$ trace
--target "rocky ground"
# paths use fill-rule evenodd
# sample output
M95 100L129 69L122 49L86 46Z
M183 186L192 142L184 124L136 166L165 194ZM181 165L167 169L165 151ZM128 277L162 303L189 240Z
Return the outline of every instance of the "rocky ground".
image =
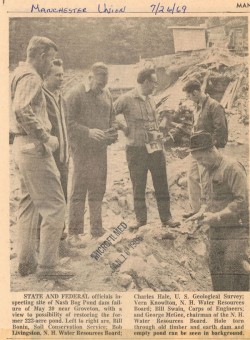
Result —
M149 174L146 193L148 212L148 225L135 232L130 232L127 227L97 261L90 256L107 238L121 222L125 222L128 227L134 223L132 188L125 157L124 139L121 135L120 141L109 148L108 186L103 205L103 214L104 226L107 232L103 237L96 240L90 238L88 229L83 237L86 241L86 248L78 249L79 255L75 257L65 257L60 260L63 267L73 269L76 273L75 277L64 282L38 281L34 275L23 278L17 274L17 228L16 221L19 192L18 178L15 174L10 145L11 171L10 229L11 287L12 291L69 290L94 291L130 291L143 290L166 291L202 291L211 290L211 285L207 260L208 250L207 227L203 226L197 230L197 226L182 221L181 227L173 230L162 228L159 219L150 175ZM187 197L186 176L187 158L181 159L177 157L178 149L174 149L166 154L168 177L173 215L180 220L183 211L189 209ZM225 151L229 156L233 154L247 166L248 160L247 129L240 129L241 143L230 142ZM114 263L118 264L117 269L113 270ZM87 226L88 224L88 210L86 214ZM119 259L125 261L119 265Z
M169 149L166 153L168 180L171 198L171 207L173 216L182 222L178 229L161 228L150 174L148 178L146 196L148 211L148 225L141 228L136 232L129 231L129 226L134 224L132 187L125 157L125 137L120 133L118 142L108 148L108 177L106 194L103 203L103 215L104 227L107 231L103 237L98 239L90 239L88 227L83 238L85 242L85 247L78 250L78 256L72 257L61 257L60 262L63 267L72 269L76 272L76 276L64 282L38 281L34 275L22 278L17 273L17 210L19 198L19 182L15 169L12 154L12 146L10 145L10 249L11 287L12 291L78 290L83 291L139 291L143 290L164 291L202 291L211 290L211 284L208 266L208 227L185 223L181 217L184 211L189 209L187 191L186 172L188 159L185 150L178 148ZM248 171L248 118L246 118L247 106L247 81L243 79L240 89L233 105L228 112L229 132L229 142L225 149L224 154L234 157L243 163ZM105 251L97 261L90 256L109 236L114 234L114 230L123 221L127 226ZM181 79L157 96L160 97L170 93L169 103L174 106L183 96L181 90L183 83ZM239 68L232 64L230 76L234 79ZM89 226L88 209L85 216L87 226ZM231 69L227 65L227 70L223 69L223 75ZM75 79L79 77L76 72Z

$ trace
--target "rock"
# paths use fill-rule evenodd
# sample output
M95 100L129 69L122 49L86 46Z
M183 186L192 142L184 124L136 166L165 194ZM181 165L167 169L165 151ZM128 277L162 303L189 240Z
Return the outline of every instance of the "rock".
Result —
M250 259L250 245L246 250L245 252L247 257L248 257L249 261Z
M123 253L124 249L122 245L118 244L116 244L115 247L117 251L121 253L122 251Z
M191 272L189 273L191 278L194 279L195 279L196 275L197 274L193 271L189 271Z
M126 208L126 199L124 197L120 197L118 200L118 202L119 206L124 208L125 206Z
M170 287L173 280L172 275L172 273L167 270L164 271L166 272L162 272L162 270L160 276L159 274L159 279L161 283L164 287L164 290L169 290L168 288Z
M185 243L188 237L188 235L186 234L182 234L184 235L180 235L175 239L174 244L174 248L176 249L183 245L183 243Z
M167 232L163 234L162 237L163 241L165 239L169 240L173 240L178 236L176 235L171 232Z
M121 211L120 212L120 208L119 205L118 200L114 200L110 202L110 207L113 212L117 215L119 215Z
M139 228L137 234L138 235L143 238L145 235L145 239L147 237L150 237L150 239L154 236L156 232L154 228L156 226L153 226L149 224L148 224L144 226Z
M61 264L62 266L69 262L71 259L70 257L65 257L61 258L59 262L60 262L60 266Z
M14 216L15 217L11 217L10 220L10 226L12 226L16 224L16 217Z
M133 211L134 207L133 199L132 195L127 195L126 199L127 205L127 207L129 211Z
M154 239L158 241L158 240L162 240L162 235L165 233L166 229L161 227L160 228L160 224L156 222L153 226L152 224L149 230L148 228L148 232L145 236L146 238L146 242L151 242L151 239Z
M44 284L44 288L48 290L53 290L53 289L55 285L55 281L48 281Z
M15 253L11 253L10 256L10 260L11 260L17 257L17 254Z
M123 275L119 275L118 280L117 280L119 285L125 288L126 288L130 285L132 281L132 277L130 275L126 274L121 274Z
M136 289L135 283L132 281L130 285L127 287L127 291L135 291Z
M120 272L123 273L131 274L131 273L135 272L139 275L141 275L145 272L147 267L145 262L141 258L132 256L131 256L121 265L120 270Z
M180 179L179 177L178 183L177 181L178 186L185 187L187 187L187 178L185 177L181 177Z
M169 287L169 291L182 291L182 287L175 281L172 281Z
M250 266L249 262L248 262L245 260L243 260L242 263L243 267L246 272L250 273Z
M113 252L107 255L107 260L108 258L109 263L114 263L119 257L119 253Z
M157 260L154 255L150 255L149 257L148 255L146 262L147 260L147 264L153 267L155 267L153 266L157 267L159 266L159 262Z
M152 249L151 247L146 244L148 243L143 244L141 243L139 247L141 250L144 256L145 257L150 256L148 255L152 254Z
M188 263L188 257L186 256L182 256L184 257L181 257L178 261L179 264L185 267L186 267L186 266Z
M179 276L177 279L177 281L181 283L182 284L186 284L188 282L187 278L183 276Z
M236 140L237 144L240 145L244 145L245 144L243 140L241 139Z
M138 245L137 247L133 249L131 248L130 247L129 252L134 256L135 256L139 257L144 258L144 255L142 251L139 247Z
M193 248L193 250L197 255L201 256L205 256L207 252L207 250L206 245L202 242L197 243Z

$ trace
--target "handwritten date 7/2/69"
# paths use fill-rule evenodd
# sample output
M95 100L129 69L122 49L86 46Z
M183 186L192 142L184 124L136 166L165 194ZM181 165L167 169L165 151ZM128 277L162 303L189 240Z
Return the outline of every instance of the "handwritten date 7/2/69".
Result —
M175 13L186 13L187 7L188 6L184 5L180 6L175 3L172 5L163 5L159 2L156 4L154 4L150 5L152 13L156 14L154 15L161 13L170 13L174 14Z

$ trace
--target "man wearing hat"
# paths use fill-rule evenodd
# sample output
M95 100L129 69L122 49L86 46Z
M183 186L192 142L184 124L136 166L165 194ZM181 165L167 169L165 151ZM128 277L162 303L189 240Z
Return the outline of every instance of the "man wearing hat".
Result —
M228 134L227 122L224 109L219 103L201 90L201 85L199 81L194 79L187 82L183 88L183 90L186 94L187 98L195 103L196 109L194 112L194 121L193 132L203 131L211 133L213 144L218 148L224 148L227 142ZM191 155L188 172L188 181L189 199L192 210L183 216L184 217L190 216L198 211L208 195L209 195L208 191L209 189L206 185L207 181L206 176L206 172L203 166L198 165L195 159L194 160Z
M84 230L84 215L86 194L88 193L90 220L90 232L93 237L99 237L103 235L105 231L102 226L102 218L101 207L106 188L107 170L107 145L115 141L116 135L113 139L108 137L107 130L115 129L113 104L111 95L105 87L108 80L108 67L103 63L95 63L92 67L88 79L88 85L78 84L65 96L67 105L68 121L68 137L73 164L72 185L69 200L69 243L73 246L80 246L84 243L80 236Z
M249 233L248 204L248 189L246 172L242 164L232 159L229 159L221 155L214 145L211 134L202 132L194 134L191 138L190 143L190 151L194 159L208 171L211 188L211 195L205 212L199 212L188 219L187 221L201 219L203 223L209 224L210 228L209 232L210 236L210 269L213 287L217 291L249 291L249 275L245 270L242 262L247 260L246 250L248 246Z

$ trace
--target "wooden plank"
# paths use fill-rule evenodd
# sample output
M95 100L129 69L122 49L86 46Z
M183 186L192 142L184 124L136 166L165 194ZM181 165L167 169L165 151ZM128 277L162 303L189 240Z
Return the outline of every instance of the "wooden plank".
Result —
M238 89L242 79L242 75L236 80L235 85L232 90L228 104L227 108L230 110L232 107L237 91L237 89Z
M232 106L235 98L237 94L239 88L242 80L243 79L243 75L241 73L240 77L239 77L233 93L232 94L229 106L228 107L230 110Z
M201 88L201 91L204 92L205 92L207 84L208 79L210 74L210 71L207 71L204 78Z
M228 85L228 86L220 102L221 105L225 108L226 108L229 98L229 95L231 91L233 86L233 82L230 82Z

